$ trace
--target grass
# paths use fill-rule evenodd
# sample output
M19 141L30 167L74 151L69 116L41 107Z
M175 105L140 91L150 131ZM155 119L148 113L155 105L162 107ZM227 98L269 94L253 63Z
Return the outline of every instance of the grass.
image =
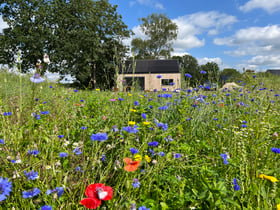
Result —
M3 72L0 75L0 138L4 143L0 144L0 178L7 178L12 184L12 189L7 198L0 202L0 209L39 209L46 204L55 209L85 209L79 202L86 197L85 190L90 183L102 183L113 188L114 194L111 200L103 201L98 209L128 209L135 204L137 209L142 206L152 209L275 209L280 202L279 184L268 177L259 178L260 174L280 178L279 154L272 152L270 148L280 148L277 134L280 130L279 105L279 78L245 75L242 79L243 88L230 91L182 91L178 93L168 92L133 93L76 90L45 82L37 84L30 82L28 77L20 77L16 75ZM139 167L133 172L124 171L124 158L135 158L130 148L137 149L142 160ZM32 198L23 198L23 192L35 188L40 189L40 193ZM109 139L102 141L91 141L92 134L106 133ZM61 196L54 192L47 196L47 190L62 186L64 190ZM38 178L29 181L24 172L38 172ZM124 131L129 126L137 126L137 134ZM134 179L139 179L140 188L132 186ZM235 191L233 181L235 177L240 190ZM78 147L82 154L77 155L72 151ZM27 154L33 150L40 151L37 155ZM224 161L220 154L226 154L228 163ZM59 157L62 152L68 153L67 157ZM148 146L152 142L159 142L153 146ZM146 120L141 114L146 113ZM3 191L0 186L0 196Z

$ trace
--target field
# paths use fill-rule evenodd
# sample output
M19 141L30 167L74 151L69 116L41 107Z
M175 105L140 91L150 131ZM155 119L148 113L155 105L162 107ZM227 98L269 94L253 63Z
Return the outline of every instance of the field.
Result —
M183 209L276 209L280 201L280 191L278 177L280 180L280 143L278 139L280 129L279 78L245 75L238 84L243 87L232 90L204 91L203 89L189 89L176 92L120 92L76 90L45 81L39 84L33 83L26 77L0 72L0 209L86 209L82 204L100 209L149 209L153 210L162 209L178 210ZM89 185L98 183L104 185Z

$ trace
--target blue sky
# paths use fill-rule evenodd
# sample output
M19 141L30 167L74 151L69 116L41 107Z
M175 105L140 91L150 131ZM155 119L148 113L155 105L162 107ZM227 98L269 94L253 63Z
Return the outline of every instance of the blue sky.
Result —
M264 71L269 68L280 68L280 0L171 0L110 0L111 4L118 5L118 12L122 15L124 23L135 32L135 36L130 39L125 41L126 45L130 43L132 38L138 37L145 38L139 27L140 23L139 18L146 17L153 13L164 13L179 26L178 38L173 45L174 50L173 55L179 55L190 54L196 58L201 65L209 61L213 61L219 64L221 68L235 68L241 71L244 68L254 69L258 71Z
M173 55L180 55L189 54L197 58L199 64L204 64L209 61L213 61L219 64L221 68L235 68L241 71L244 68L254 69L258 71L264 71L269 68L280 68L280 0L108 0L112 5L118 5L118 13L122 15L124 23L135 33L134 37L124 41L128 46L132 39L136 37L145 38L139 27L139 18L146 17L153 13L164 13L179 26L178 39L173 43L174 50ZM0 16L0 30L6 26Z

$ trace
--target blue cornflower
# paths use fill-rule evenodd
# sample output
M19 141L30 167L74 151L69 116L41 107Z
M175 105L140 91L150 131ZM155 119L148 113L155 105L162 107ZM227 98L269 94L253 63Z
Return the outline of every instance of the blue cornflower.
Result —
M271 150L272 152L280 154L280 148L271 148Z
M59 152L59 157L62 158L69 156L67 155L69 154L65 152L61 152L60 154Z
M171 82L170 85L173 85L171 86L175 85L175 82Z
M34 83L40 83L44 81L46 79L41 78L39 74L38 73L34 74L31 78L30 76L30 81Z
M147 119L145 118L147 117L145 113L142 113L141 115L143 119Z
M155 150L149 149L149 151L151 155L152 156L153 156L155 152L153 151Z
M64 135L59 135L57 136L59 139L64 138Z
M39 153L39 151L37 150L30 150L26 153L29 155L37 156Z
M163 131L165 131L169 128L168 127L167 123L163 124L165 123L156 123L156 124L158 128L162 128Z
M162 91L167 91L167 89L166 88L162 88Z
M0 144L5 144L4 139L0 139Z
M12 114L12 112L4 112L3 115L6 116L11 116Z
M247 125L246 124L242 124L241 127L243 128L247 128Z
M146 208L146 206L141 206L137 209L140 210L150 210L150 208Z
M116 125L113 125L111 131L118 132L119 131Z
M11 190L12 186L12 182L9 182L7 177L5 180L3 177L0 177L0 202L6 199L9 195L12 189Z
M167 142L169 142L173 141L172 137L170 136L168 136L163 139Z
M43 115L49 114L49 111L41 111L40 113Z
M46 206L42 206L40 210L52 210L53 209L52 206L44 205Z
M138 126L134 125L134 127L129 126L127 127L122 127L122 131L123 130L129 133L137 133L138 132L138 128L137 130Z
M123 101L125 99L121 98L118 98L119 101Z
M139 152L139 150L134 148L130 148L130 151L133 155Z
M64 192L64 188L62 187L56 187L56 188L52 190L48 189L50 190L47 190L46 194L49 195L52 193L56 193L58 197L62 196L62 195Z
M167 110L168 108L168 106L163 106L158 108L160 109L158 110Z
M221 156L223 160L223 162L225 165L230 163L228 162L227 158L227 154L220 154L220 158Z
M36 188L33 188L33 189L26 191L25 191L22 193L23 197L23 198L28 199L26 198L31 198L36 196L41 193L40 189Z
M106 156L104 154L101 156L101 159L104 163L106 160Z
M181 158L181 154L179 153L175 153L174 157L177 158Z
M165 153L164 152L160 152L157 154L163 157L165 156Z
M49 86L49 88L53 88L53 86Z
M192 75L188 73L186 73L185 76L189 78L192 78Z
M98 133L96 134L92 134L91 139L93 141L104 141L108 139L108 137L106 133Z
M203 70L201 70L200 73L202 74L206 74L207 72Z
M235 191L239 191L240 190L240 186L238 185L237 180L238 179L234 178L233 183L234 186L233 187Z
M137 101L135 101L134 104L136 106L138 106L140 103Z
M40 119L40 115L35 113L33 113L33 117L37 119L38 121Z
M29 172L26 172L24 169L24 173L27 178L27 180L34 180L39 178L38 172L34 172L33 170Z
M256 78L256 75L253 75L253 78Z
M79 155L82 154L82 153L79 147L76 147L73 151L73 152L75 155Z
M154 142L150 142L149 141L148 146L158 146L159 143L156 141L152 141Z
M83 98L82 100L81 98L80 102L84 102Z
M135 188L140 188L141 183L140 183L138 179L134 178L136 179L133 179L132 187L133 186Z
M82 130L86 130L88 128L84 126L81 127Z
M157 75L158 80L159 79L163 77L161 75Z
M75 89L72 91L77 92L79 91Z

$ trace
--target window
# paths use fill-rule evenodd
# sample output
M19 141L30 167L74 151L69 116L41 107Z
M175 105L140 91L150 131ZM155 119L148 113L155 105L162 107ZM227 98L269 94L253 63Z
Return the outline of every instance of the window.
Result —
M161 81L161 85L164 86L170 86L174 85L173 79L162 79Z

